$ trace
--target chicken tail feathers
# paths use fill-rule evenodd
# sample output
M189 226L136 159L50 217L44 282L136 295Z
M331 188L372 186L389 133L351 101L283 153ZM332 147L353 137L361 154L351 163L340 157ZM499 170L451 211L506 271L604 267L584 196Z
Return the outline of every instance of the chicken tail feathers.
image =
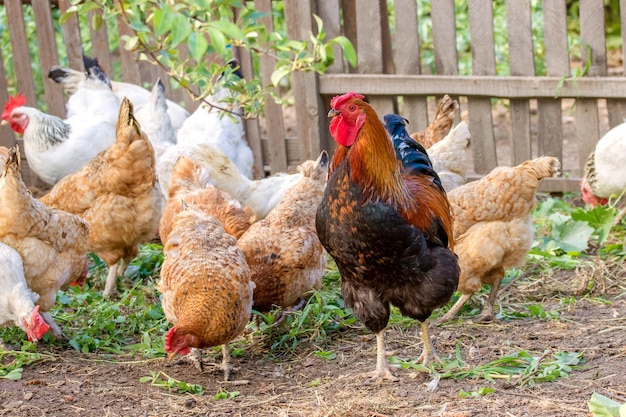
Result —
M111 87L111 82L107 75L103 69L99 64L98 59L83 55L83 62L84 66L89 78L96 80L98 80L104 84Z
M21 171L21 162L19 148L16 144L16 146L9 149L8 152L7 160L3 169L2 176L6 176L9 172L13 172L19 175Z
M391 136L397 159L401 160L402 165L409 174L414 175L426 175L432 177L433 181L442 192L445 192L439 176L434 169L431 161L424 147L410 137L406 129L407 120L396 114L389 114L384 116L385 128Z
M559 161L556 157L547 156L543 156L526 162L521 165L530 165L530 168L534 171L537 176L539 180L544 178L557 176L560 172L561 165Z

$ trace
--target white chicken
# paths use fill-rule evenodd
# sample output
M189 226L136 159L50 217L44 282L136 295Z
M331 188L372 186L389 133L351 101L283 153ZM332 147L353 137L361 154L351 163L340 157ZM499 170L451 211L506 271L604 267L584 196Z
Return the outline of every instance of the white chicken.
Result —
M448 192L457 187L466 183L467 161L467 156L466 149L468 146L471 135L467 123L462 121L449 132L444 139L433 144L427 151L434 169L439 176L445 191Z
M166 149L175 144L176 140L176 135L167 111L167 104L164 92L164 85L159 77L155 83L151 91L150 98L140 109L136 111L135 116L143 131L148 137L153 147L157 159L164 153Z
M27 286L22 259L18 252L0 241L0 282L3 289L0 293L0 327L15 325L22 328L30 341L38 341L50 328L39 312L39 306L35 304L39 299L39 295L35 293Z
M106 82L106 76L96 68L90 68L89 73L77 84L75 93L67 101L67 118L64 120L56 116L47 114L35 108L25 106L27 100L20 94L9 99L5 105L2 120L2 125L8 125L17 133L23 135L25 155L29 166L35 174L48 184L53 185L62 178L78 170L96 155L115 142L115 128L120 102L116 95L112 92Z

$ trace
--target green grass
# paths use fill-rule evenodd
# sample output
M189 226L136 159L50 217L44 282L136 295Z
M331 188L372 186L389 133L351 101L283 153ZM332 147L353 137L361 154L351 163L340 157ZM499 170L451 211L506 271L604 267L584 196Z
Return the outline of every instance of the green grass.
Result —
M156 285L163 260L162 246L150 244L141 247L140 255L131 263L126 274L118 284L120 295L111 299L104 299L101 294L106 274L106 267L96 256L92 257L91 277L83 288L72 287L58 293L57 302L51 312L69 339L68 343L56 339L48 333L37 346L27 341L25 335L18 327L0 328L0 338L11 348L0 351L0 378L20 379L23 368L44 361L55 360L59 348L73 349L83 354L96 354L110 361L126 361L130 357L143 360L164 357L163 337L170 325L164 317ZM344 305L340 290L340 277L336 267L331 260L320 290L311 292L304 306L298 311L290 312L278 323L283 311L278 308L265 314L253 312L257 320L249 323L252 338L244 338L230 344L232 357L240 357L249 353L254 345L261 344L264 356L270 361L288 360L302 353L312 352L318 358L331 361L338 356L335 351L336 341L343 333L354 331L367 334L367 330ZM525 267L506 272L505 285L522 273L527 273L523 279L531 282L542 274L569 269L598 258L620 261L624 258L624 223L612 227L614 207L589 210L573 207L562 199L544 198L532 214L536 230L535 246ZM557 352L538 354L521 351L479 366L470 367L458 357L448 362L447 367L439 371L444 378L510 378L530 384L562 376L575 369L574 358L581 359L577 353ZM520 304L500 306L499 319L559 320L562 313L582 298L591 303L604 304L610 302L597 294L580 296L564 295L549 306L543 302L531 301ZM187 389L166 375L156 372L148 379L141 379L154 385L182 390ZM402 315L393 307L388 326L407 330L417 325L415 321ZM587 232L570 236L571 229L562 229L563 217ZM461 314L472 316L480 312L480 303L468 302ZM447 306L435 312L433 318L442 315L456 299L457 293ZM395 358L396 364L411 368L409 359ZM486 285L476 298L485 298L490 288ZM475 396L489 394L477 392L462 395ZM576 245L586 248L579 251L570 248ZM502 368L497 375L493 369ZM215 355L221 355L216 348Z

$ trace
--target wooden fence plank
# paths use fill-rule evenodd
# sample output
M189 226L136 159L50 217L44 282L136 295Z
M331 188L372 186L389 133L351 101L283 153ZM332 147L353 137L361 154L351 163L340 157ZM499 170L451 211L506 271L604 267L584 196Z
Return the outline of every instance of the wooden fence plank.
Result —
M567 34L567 13L565 0L543 0L542 4L543 10L546 72L550 76L567 76L570 71ZM538 144L538 155L550 155L558 158L562 164L562 170L570 168L565 166L563 155L562 101L558 99L538 99L538 126L537 130Z
M32 4L36 27L36 34L40 59L41 75L43 79L45 100L47 104L46 112L60 117L64 118L65 114L65 102L62 88L47 76L49 70L55 65L59 63L56 43L51 11L51 5L49 0L40 0Z
M468 108L469 126L471 134L470 145L473 157L474 171L481 174L486 174L498 165L494 135L491 102L491 98L468 97ZM468 3L468 13L470 25L470 36L472 40L472 74L477 75L495 75L496 71L495 56L495 49L493 17L493 9L491 0L476 0Z
M29 44L26 32L22 7L20 0L5 0L7 19L11 24L10 40L13 53L13 58L14 70L17 81L17 91L25 96L29 106L37 107L37 99L31 64L31 60L29 52L29 48L24 46Z
M431 3L431 11L433 39L436 73L442 75L454 75L458 74L458 58L456 38L456 33L455 10L454 0L439 0Z
M68 59L68 66L71 68L79 71L84 69L82 54L82 44L78 19L76 12L67 19L62 26L63 36L66 51ZM59 9L62 14L66 12L71 5L70 0L59 0Z
M624 122L626 115L626 100L607 100L607 104L609 123L609 128L612 128ZM626 31L624 27L624 22L626 22L626 0L620 0L620 20L622 23L621 33L622 41L622 58L626 56L624 53L626 50ZM618 74L625 75L626 73L624 69L624 59L622 59L622 67Z
M102 12L99 8L88 13L92 48L92 53L93 57L97 58L100 66L111 79L114 79L112 60L110 54L107 27L106 29L106 24L102 24L97 30L93 25L94 16L98 16L102 17Z
M0 102L4 107L4 103L6 103L9 97L8 89L7 80L2 53L0 48ZM15 142L15 135L12 129L6 127L0 127L0 146L10 147L14 146Z
M417 5L415 0L394 0L395 22L395 66L397 74L421 74L421 69L419 41L418 35ZM410 131L420 131L426 129L428 122L428 106L426 97L404 97L401 114L411 122Z
M139 85L141 84L141 80L139 68L136 59L136 53L125 50L123 36L134 36L134 32L132 30L126 23L122 14L118 14L117 19L118 32L120 40L119 50L122 72L124 75L124 81L127 82ZM115 0L114 3L117 9L121 8L120 0ZM170 83L164 83L168 92L169 90L166 85ZM111 78L114 74L110 74Z
M626 98L626 77L582 77L575 80L552 76L538 77L514 76L450 76L428 75L394 75L372 74L320 74L320 94L336 94L347 91L359 91L364 94L374 95L402 95L409 96L442 95L448 93L464 96L503 98L552 98L556 97L567 98Z
M342 27L344 36L346 36L351 42L355 48L358 48L357 29L357 11L356 0L341 0L342 15L343 21L343 25ZM348 66L346 72L357 73L357 68L355 68ZM318 0L323 2L326 0Z
M358 66L357 71L361 74L383 74L383 38L381 24L381 12L379 0L360 0L356 11L357 43ZM382 119L384 114L395 112L392 100L389 95L382 97L369 97L370 103ZM354 91L361 93L359 90Z
M533 44L530 9L530 0L506 0L507 27L509 50L510 73L514 76L526 75L531 76L535 75ZM511 165L516 165L531 158L530 115L529 100L510 100L510 111L512 132Z
M265 110L267 125L268 139L270 144L269 148L269 152L266 156L270 166L270 171L272 174L285 171L288 165L287 160L284 129L284 124L281 106L270 99L267 102ZM272 7L270 0L255 0L255 6L258 11L269 14L260 20L261 24L269 31L273 31ZM274 69L275 59L266 55L262 55L260 59L261 75L263 86L271 85L271 76Z
M326 118L320 118L319 109L325 109L317 90L317 75L313 72L297 72L292 75L292 85L295 104L298 138L300 142L300 160L316 159L322 149L328 149L327 136L324 136L325 143L321 143L322 121ZM312 21L312 11L310 2L284 2L284 8L288 37L295 39L307 39L309 33L313 32Z
M587 52L590 47L591 65L587 74L592 77L601 77L606 75L606 56L603 2L595 0L580 0L580 17L581 39L584 46L582 52L583 62L588 55ZM584 171L584 166L588 156L593 150L599 138L599 118L597 100L580 99L576 104L576 119L580 176Z
M327 35L327 39L331 39L338 36L342 35L341 29L340 0L318 0L316 4L317 13L324 23L324 30ZM334 57L334 61L325 72L327 73L340 73L344 72L343 52L339 45L333 45ZM288 1L285 5L287 6Z

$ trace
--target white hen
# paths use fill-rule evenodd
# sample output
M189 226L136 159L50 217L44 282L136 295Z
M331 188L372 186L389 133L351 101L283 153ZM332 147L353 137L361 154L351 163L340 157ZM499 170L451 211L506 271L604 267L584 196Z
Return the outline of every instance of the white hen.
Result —
M14 325L20 327L27 335L29 341L35 341L39 339L49 330L49 326L45 322L39 311L39 306L34 304L39 300L39 295L35 293L28 288L24 274L24 268L22 259L18 252L9 246L0 242L0 282L2 290L0 290L0 327Z
M443 186L446 192L466 183L467 161L466 149L471 135L467 123L462 121L449 132L444 139L432 145L427 151L434 169L440 177Z
M164 85L159 77L156 82L151 91L150 100L146 103L138 110L136 111L135 116L141 127L153 146L157 161L166 149L175 144L176 140L175 130L172 125L167 109L166 98L164 92Z

